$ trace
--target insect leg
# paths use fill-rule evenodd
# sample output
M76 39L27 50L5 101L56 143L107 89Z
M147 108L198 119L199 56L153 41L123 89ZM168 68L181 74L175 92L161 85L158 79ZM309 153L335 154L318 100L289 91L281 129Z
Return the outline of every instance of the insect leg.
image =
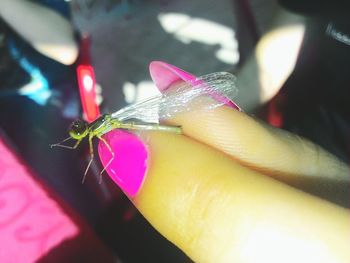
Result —
M77 140L77 142L75 144L72 148L72 149L76 149L80 143L81 141L82 140Z
M82 182L83 184L86 178L87 173L91 165L94 158L93 146L92 141L93 136L89 135L89 147L90 159L86 169L84 173L83 180L82 178Z
M108 143L103 137L99 136L97 136L105 145L110 152L112 156L108 162L104 167L100 173L100 178L99 183L101 184L102 179L102 175L103 173L109 166L114 159L115 155L111 147Z
M58 147L70 149L76 149L81 141L82 140L77 140L77 142L72 146L64 145L61 143L68 141L68 140L73 138L69 137L60 142L55 144L51 144L50 146L51 148L56 147Z

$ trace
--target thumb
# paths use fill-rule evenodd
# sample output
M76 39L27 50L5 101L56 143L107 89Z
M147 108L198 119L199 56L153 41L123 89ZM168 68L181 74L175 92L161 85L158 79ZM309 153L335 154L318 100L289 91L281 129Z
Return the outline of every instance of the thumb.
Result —
M115 129L103 137L115 154L115 157L106 169L109 175L129 197L136 207L158 231L182 250L196 262L345 262L349 262L349 255L346 251L349 237L348 214L346 210L285 185L271 178L262 175L241 165L225 154L206 145L182 135L162 132L146 132L136 135ZM99 154L103 164L107 164L112 156L105 143L100 141Z

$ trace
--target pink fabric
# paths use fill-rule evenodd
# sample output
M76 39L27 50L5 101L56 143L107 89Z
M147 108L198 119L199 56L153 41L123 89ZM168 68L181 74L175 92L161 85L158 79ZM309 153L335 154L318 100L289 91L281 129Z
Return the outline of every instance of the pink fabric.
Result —
M29 170L15 155L5 144L0 137L0 262L12 263L29 262L34 262L65 240L72 238L78 234L78 228L39 183L33 179Z

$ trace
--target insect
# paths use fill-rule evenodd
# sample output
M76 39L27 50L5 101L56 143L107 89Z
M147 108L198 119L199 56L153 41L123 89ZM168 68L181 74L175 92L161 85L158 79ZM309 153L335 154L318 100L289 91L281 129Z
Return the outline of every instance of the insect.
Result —
M238 91L236 87L236 77L230 73L224 72L218 72L202 76L190 81L177 85L161 94L128 106L111 114L104 114L91 123L79 119L73 122L69 129L69 137L58 143L50 145L52 147L61 147L75 150L84 138L88 138L90 154L90 159L88 164L84 173L83 183L94 158L93 144L92 142L94 137L100 139L111 153L111 158L107 164L100 173L100 183L102 174L114 159L114 153L107 141L102 136L110 131L114 129L137 130L152 130L177 133L181 135L182 131L181 126L172 126L159 124L163 120L172 117L179 113L192 111L198 108L208 110L227 104L227 100L212 99L219 96L232 99L237 95ZM77 140L73 146L66 145L62 144L70 139Z

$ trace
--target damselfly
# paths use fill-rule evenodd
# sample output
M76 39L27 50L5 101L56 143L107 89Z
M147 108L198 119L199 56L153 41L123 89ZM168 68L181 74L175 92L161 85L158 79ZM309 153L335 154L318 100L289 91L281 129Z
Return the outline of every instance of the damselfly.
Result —
M84 182L86 175L93 160L94 154L92 141L95 136L103 142L111 153L111 158L100 174L101 175L114 159L114 153L107 141L102 136L110 131L114 129L139 130L152 130L170 132L182 134L181 126L172 126L159 124L163 120L175 116L176 114L195 110L195 109L208 110L216 108L227 103L227 99L231 100L237 95L238 91L236 87L236 78L232 74L224 72L218 72L202 76L190 81L177 85L161 94L128 106L111 114L105 114L100 117L91 123L88 123L83 120L77 120L72 123L69 129L69 137L58 143L50 145L53 147L60 147L72 149L77 148L80 143L84 138L88 138L90 153L90 159L84 174L83 181ZM71 139L77 140L73 146L61 144ZM227 98L226 100L221 98Z

